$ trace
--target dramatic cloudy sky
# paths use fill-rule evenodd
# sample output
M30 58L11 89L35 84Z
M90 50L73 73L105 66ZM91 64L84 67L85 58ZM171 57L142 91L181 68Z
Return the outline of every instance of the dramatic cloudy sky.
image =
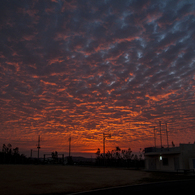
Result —
M195 141L195 9L195 1L185 0L66 0L0 0L0 145L10 143L15 147L18 146L21 151L25 150L36 149L37 138L40 134L42 151L68 151L68 139L71 133L72 141L72 151L77 152L89 152L94 153L98 147L102 150L102 133L111 133L112 137L106 141L107 149L113 149L118 146L125 150L130 147L134 150L154 145L153 136L153 126L156 126L157 145L160 145L159 126L159 120L162 124L163 144L166 145L165 121L168 125L169 137L169 144L173 141L176 145L182 142L186 143Z

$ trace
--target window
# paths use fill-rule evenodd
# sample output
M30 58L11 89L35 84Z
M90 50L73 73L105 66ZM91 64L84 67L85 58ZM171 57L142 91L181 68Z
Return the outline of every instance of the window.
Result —
M168 158L162 158L163 165L166 166L168 165Z

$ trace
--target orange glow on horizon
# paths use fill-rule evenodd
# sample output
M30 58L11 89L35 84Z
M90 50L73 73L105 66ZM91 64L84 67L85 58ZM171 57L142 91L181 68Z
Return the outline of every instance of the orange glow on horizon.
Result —
M68 137L72 136L72 153L95 153L99 147L102 153L103 142L103 133L109 133L113 136L106 140L106 150L113 150L117 146L123 149L131 148L133 152L139 151L139 149L154 145L153 129L155 125L157 138L157 145L159 145L159 120L162 124L163 145L166 147L165 123L168 123L169 141L175 144L193 142L195 137L195 59L194 55L195 35L194 23L195 19L195 1L164 1L160 4L156 1L121 1L120 5L115 1L95 1L99 3L92 3L88 0L84 1L67 1L47 0L44 4L40 1L14 3L4 2L1 10L7 14L2 14L1 32L3 41L0 53L0 146L10 143L21 151L36 150L38 135L41 135L41 151L50 152L55 151L68 152Z

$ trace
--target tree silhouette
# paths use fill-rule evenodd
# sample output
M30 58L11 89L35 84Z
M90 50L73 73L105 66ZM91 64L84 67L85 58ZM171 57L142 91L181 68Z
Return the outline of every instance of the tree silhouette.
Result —
M58 152L56 151L51 153L54 163L56 163L58 160Z
M2 147L2 152L7 153L5 154L10 153L11 155L12 151L12 145L11 144L7 144L7 147L4 143Z
M0 152L0 163L4 163L6 164L10 163L12 164L23 163L21 164L26 163L30 163L30 162L26 157L26 156L22 154L20 156L19 152L19 148L17 147L13 149L12 150L12 146L11 144L7 144L7 147L6 144L3 144L2 148L2 152Z
M96 153L95 153L97 156L98 158L100 155L100 150L99 147Z
M121 150L119 146L118 146L114 149L116 150L108 151L105 155L105 159L103 155L103 154L100 153L100 151L99 147L96 153L97 157L96 160L96 164L99 165L108 166L133 167L137 168L145 166L144 165L144 161L142 158L143 151L140 147L139 155L134 155L132 152L131 148L128 148L128 150Z
M115 152L116 158L119 159L121 158L120 151L121 151L120 147L117 146Z
M13 149L14 156L15 155L19 154L19 148L17 147Z
M8 151L9 152L7 153L12 154L12 145L10 143L7 145Z
M2 152L5 153L6 153L7 148L5 144L3 144L2 148Z

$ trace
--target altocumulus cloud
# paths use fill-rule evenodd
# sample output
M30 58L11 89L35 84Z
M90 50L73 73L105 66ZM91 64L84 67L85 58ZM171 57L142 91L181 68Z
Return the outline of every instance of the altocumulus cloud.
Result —
M0 79L1 85L0 90L1 122L0 142L10 142L19 144L24 148L32 147L39 133L45 137L45 149L57 148L63 150L67 145L63 140L68 139L70 132L78 151L93 151L100 147L103 132L109 132L113 134L109 147L114 147L113 143L125 148L129 147L136 148L152 144L152 126L158 126L158 121L167 122L171 137L176 143L193 141L195 124L195 92L195 1L183 1L165 1L129 0L120 1L116 0L58 0L28 1L20 0L16 1L6 0L0 2L0 16L1 20L0 31L1 36L0 57Z

